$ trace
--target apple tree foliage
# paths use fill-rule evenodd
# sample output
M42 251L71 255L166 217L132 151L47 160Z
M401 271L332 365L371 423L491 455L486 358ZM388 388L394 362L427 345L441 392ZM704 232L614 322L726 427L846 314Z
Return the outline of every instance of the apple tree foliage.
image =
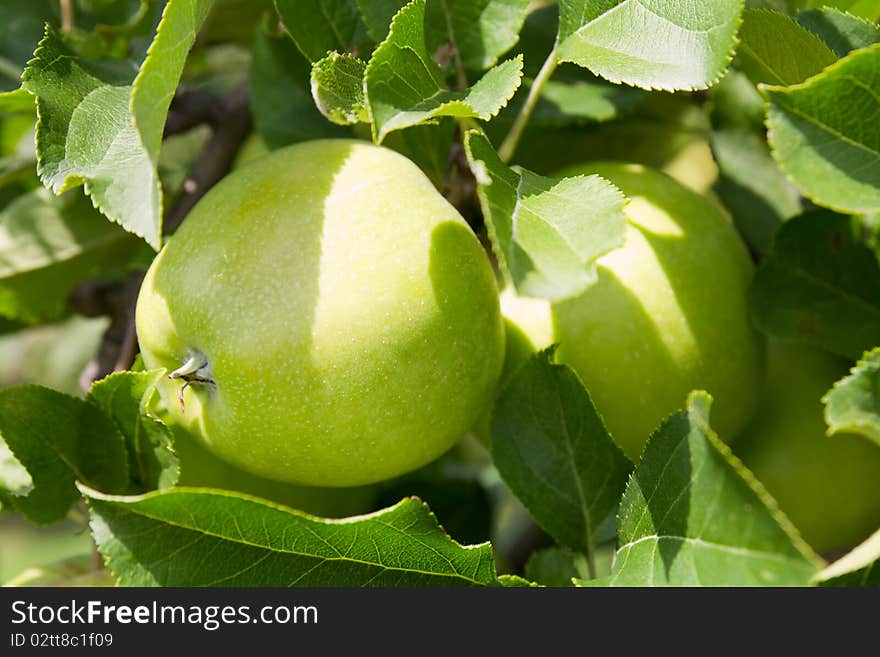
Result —
M231 131L224 112L244 93L248 117L231 153L245 160L250 143L267 150L310 139L356 136L394 149L414 160L484 238L504 281L523 295L561 301L594 283L596 259L623 243L625 195L599 176L554 177L563 166L586 158L637 161L669 172L724 205L759 266L750 291L751 320L767 336L803 342L852 360L852 370L824 398L829 437L848 431L880 444L880 0L787 0L261 0L12 0L0 5L0 327L9 354L42 329L62 340L80 314L118 315L90 330L105 341L76 340L73 377L31 376L46 363L35 356L4 375L0 395L0 501L4 510L45 526L87 508L89 529L109 575L120 585L419 586L877 585L878 534L830 564L810 549L763 487L712 430L709 395L697 390L654 433L637 465L617 448L579 377L545 349L508 377L491 414L491 450L467 441L425 469L379 485L378 503L365 515L332 521L234 491L180 486L174 435L150 405L159 371L145 371L131 359L77 381L79 369L106 346L130 299L109 299L95 311L82 297L111 296L146 267L185 213L187 199L221 177L230 166L205 178Z

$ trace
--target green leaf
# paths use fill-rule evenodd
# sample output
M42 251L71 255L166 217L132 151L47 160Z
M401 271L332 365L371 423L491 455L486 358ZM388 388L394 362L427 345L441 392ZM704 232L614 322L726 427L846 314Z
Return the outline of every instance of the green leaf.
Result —
M446 87L443 72L426 50L424 29L425 15L425 0L414 0L395 16L388 37L375 51L367 66L365 77L367 102L373 119L373 137L378 144L392 131L432 121L439 117L448 116L489 120L505 106L520 85L522 72L522 57L511 59L493 68L469 89L452 93Z
M521 588L538 587L540 585L516 575L508 574L503 574L498 577L498 583L502 586L508 588Z
M868 213L880 211L880 121L875 120L880 113L880 44L855 52L803 83L787 87L764 87L770 103L767 123L769 139L774 155L781 167L807 197L819 205L850 213Z
M112 497L85 490L90 506L92 532L101 553L120 586L493 586L497 581L490 544L463 547L447 537L426 505L416 498L404 499L395 506L372 514L339 521L324 520L248 497L206 489L175 488L138 497Z
M137 251L138 241L118 227L105 221L81 193L74 191L55 199L46 189L38 188L12 201L0 214L0 315L31 323L52 321L61 317L68 311L67 298L76 285L86 279L123 264Z
M336 126L328 123L315 106L310 90L310 66L299 54L291 41L283 35L273 35L263 26L257 30L254 44L250 83L252 112L256 131L270 148L277 148L290 144L313 139L330 138L344 136L345 132Z
M754 324L768 335L810 344L855 360L865 351L880 343L880 268L873 252L863 243L862 230L858 220L821 210L801 215L783 224L776 235L772 251L755 275L749 294L749 309Z
M721 174L713 189L730 212L739 231L754 250L763 255L771 250L774 233L782 223L801 212L800 197L773 159L764 138L749 129L720 129L711 134L711 148Z
M635 106L644 99L644 91L619 85L614 85L586 74L582 69L576 69L577 75L562 75L565 69L559 68L552 79L545 83L541 96L536 104L529 122L530 127L557 126L609 121L619 117ZM524 101L518 101L525 94L518 94L506 109L500 119L515 116L521 108ZM523 86L527 89L531 87L533 80L526 79Z
M530 0L431 0L427 6L426 28L428 49L432 52L446 43L454 44L463 65L468 70L481 71L494 66L500 57L515 45L526 16Z
M407 0L355 0L369 34L375 42L379 43L387 38L392 20L397 13L407 4Z
M595 281L596 273L593 265L600 256L623 244L625 227L624 207L626 199L614 186L598 176L579 176L557 179L545 178L524 170L514 170L503 164L486 137L479 132L469 131L465 139L466 152L478 184L478 192L495 251L520 295L558 300L576 295Z
M694 392L689 397L686 410L672 415L652 436L622 499L619 517L620 544L610 582L611 586L764 586L805 585L816 571L819 561L762 487L734 456L708 425L708 416L711 399L705 392Z
M521 367L504 388L493 409L491 449L494 463L505 482L543 529L562 545L585 552L592 550L596 533L602 523L615 509L633 466L609 435L588 393L570 367L552 363L552 349L538 354Z
M311 73L311 88L312 96L319 111L331 122L341 125L347 125L361 122L370 123L370 118L366 106L364 91L364 80L366 65L363 61L353 56L331 52L324 58L313 65Z
M877 0L810 0L810 6L828 6L840 10L845 11L853 15L869 21L876 22L880 19L880 2Z
M371 45L366 32L366 27L361 19L355 0L275 0L276 9L288 33L309 62L314 63L324 58L329 51L351 52L356 55L368 53Z
M572 587L574 579L589 579L589 570L585 555L560 548L546 548L533 553L526 564L524 572L526 579L551 587Z
M822 39L839 57L845 57L853 50L867 47L880 42L880 27L869 21L831 7L822 8L800 12L797 17L799 23Z
M847 433L857 433L880 444L880 346L865 354L852 370L851 374L836 383L824 398L825 410L825 418L830 434Z
M111 492L123 491L128 483L128 472L123 439L97 407L80 399L38 386L23 385L0 390L0 442L27 472L32 482L25 487L20 479L15 487L1 490L6 501L35 523L46 524L62 519L80 496L74 482L78 480ZM4 483L8 483L9 461L3 469Z
M797 84L816 74L837 61L837 57L819 37L800 25L793 18L778 12L766 10L746 10L743 15L743 23L740 33L740 43L737 54L739 66L755 84L764 83L784 86Z
M57 3L52 0L4 0L0 5L0 92L14 89L20 85L20 75L25 64L31 56L37 43L42 36L44 23L58 13Z
M869 538L846 555L828 566L815 576L814 583L823 587L880 587L880 529Z
M98 209L107 217L145 240L157 250L161 245L162 193L156 169L167 111L179 81L188 52L213 0L169 0L148 53L138 70L125 61L93 61L77 53L55 30L48 26L44 37L23 75L25 87L37 96L38 125L36 138L40 178L56 194L82 183Z
M686 0L560 0L560 29L557 53L557 60L574 62L611 81L649 89L680 90L705 89L721 78L731 60L744 0L719 0L697 3Z
M392 133L383 143L387 147L399 152L417 164L439 190L444 190L449 182L447 178L451 171L455 174L459 173L450 166L450 158L455 142L457 125L452 119L441 120L440 125L423 125Z
M146 372L122 372L114 373L93 384L85 400L97 405L113 422L117 430L125 439L128 456L128 466L133 491L142 492L167 488L175 484L179 474L178 461L172 449L173 437L169 428L148 412L147 405L157 380L164 374L160 369Z

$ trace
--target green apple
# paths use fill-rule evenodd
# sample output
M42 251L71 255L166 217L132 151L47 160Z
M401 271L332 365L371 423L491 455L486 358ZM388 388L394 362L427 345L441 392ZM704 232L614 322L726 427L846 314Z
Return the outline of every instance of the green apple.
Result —
M820 553L848 547L860 542L880 527L880 496L877 491L880 480L880 447L857 435L827 435L822 398L837 380L847 373L848 363L837 357L813 348L774 341L770 343L767 382L757 414L734 444L733 450L764 485L806 540Z
M178 425L171 425L174 436L174 450L179 460L180 474L178 485L185 486L206 487L243 493L277 503L321 517L336 518L358 515L372 511L379 492L375 485L340 488L331 488L299 485L262 478L239 469L216 457L202 445L197 438Z
M721 436L731 439L747 424L756 407L764 371L764 340L749 323L745 295L754 270L747 250L728 220L712 203L662 173L637 165L595 162L565 170L562 175L599 174L618 186L629 198L625 244L597 260L597 281L580 296L555 304L502 294L502 313L521 327L531 338L537 350L559 342L558 360L571 366L581 377L613 437L631 459L637 460L648 438L665 417L682 407L690 390L705 389L714 396L713 423Z
M159 394L174 420L196 435L211 452L234 466L259 476L304 485L353 486L387 479L419 467L449 449L491 404L503 364L504 334L495 279L489 259L467 224L412 162L390 150L355 140L320 140L290 146L260 158L227 176L200 201L148 269L135 310L138 336L146 367L167 369L172 375L159 384Z

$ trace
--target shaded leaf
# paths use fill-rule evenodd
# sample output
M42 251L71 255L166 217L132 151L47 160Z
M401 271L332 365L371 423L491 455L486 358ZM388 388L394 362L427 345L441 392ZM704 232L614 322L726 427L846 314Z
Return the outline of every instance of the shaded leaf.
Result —
M399 10L407 4L407 0L356 0L360 13L370 35L375 42L381 42L387 37L392 20Z
M392 131L431 121L442 116L468 117L488 120L507 104L521 83L522 57L511 59L491 69L469 89L455 92L447 90L443 73L426 49L424 28L425 16L425 0L414 0L396 15L387 38L375 51L366 68L366 95L373 122L373 138L378 144Z
M164 374L160 371L155 370L147 372L120 372L114 373L94 383L85 399L98 406L114 424L118 432L124 437L128 455L128 467L133 491L143 492L170 487L176 483L179 474L178 461L172 449L173 439L170 429L157 418L148 413L147 405L158 378Z
M880 44L855 52L801 84L787 87L764 87L770 103L767 123L769 139L774 155L781 167L807 197L819 205L850 213L868 213L880 211L880 121L875 120L880 113Z
M31 323L53 321L67 313L67 298L77 284L104 271L124 264L137 251L138 241L118 227L107 222L79 192L74 191L55 199L46 189L38 188L13 200L0 214L0 315Z
M311 73L311 93L317 107L324 116L333 123L344 125L370 121L364 94L364 79L366 64L361 60L352 56L331 52L324 58L313 65Z
M826 67L837 61L837 57L819 37L785 14L767 10L746 10L743 15L744 20L740 33L740 42L737 52L739 66L755 84L764 83L784 86L797 84L820 72Z
M846 555L829 565L815 576L814 583L819 586L826 587L880 587L880 529L869 538Z
M518 292L523 295L557 300L576 295L590 285L596 278L594 263L600 256L623 244L625 227L624 197L614 186L598 176L575 176L557 180L536 175L525 170L512 169L503 164L486 137L474 130L466 134L465 145L471 167L477 179L479 196L495 251Z
M867 47L880 42L880 26L867 20L839 10L832 7L824 7L800 12L797 17L799 23L818 36L840 57L844 57L854 50Z
M355 0L275 0L276 9L288 33L304 56L312 63L322 60L329 51L349 52L366 54L369 50L370 44L366 31L366 27L361 19Z
M721 78L731 60L744 0L719 0L709 3L694 3L688 0L560 0L560 26L557 59L576 63L609 80L649 89L684 90L702 89L711 86Z
M78 480L111 492L120 492L128 486L128 472L123 439L97 407L80 399L38 386L26 385L0 389L0 441L21 467L26 469L31 481L30 486L22 486L20 480L17 487L0 491L13 508L37 524L47 524L64 518L73 504L80 496L74 483ZM9 484L9 460L7 456L3 479Z
M713 188L731 214L738 229L752 248L762 255L770 252L774 235L780 224L801 212L800 197L773 159L766 142L762 137L748 129L724 129L713 132L711 138L711 148L721 174Z
M503 479L543 529L562 545L586 552L592 551L596 534L601 524L615 509L633 466L609 435L588 393L570 367L551 363L551 350L536 355L520 368L504 388L493 409L491 447L494 463Z
M863 243L861 226L856 219L820 210L801 215L787 222L777 232L771 252L755 275L749 293L749 307L752 320L759 329L771 336L808 343L854 360L867 350L880 343L880 268L873 252Z
M530 0L431 0L427 5L426 28L428 49L432 52L446 43L454 43L464 67L470 70L481 71L495 65L499 58L515 45L527 13Z
M526 564L524 574L527 579L551 587L569 587L574 586L573 579L589 579L588 567L586 557L582 554L559 548L547 548L533 553Z
M828 425L830 434L845 433L857 433L876 442L880 447L880 346L867 353L860 359L850 374L836 383L823 400L825 404L825 419Z
M84 489L90 505L92 531L99 550L120 586L490 586L497 582L490 544L464 547L449 539L424 503L414 498L405 499L393 507L368 515L337 521L320 519L244 496L205 489L175 488L138 497L111 497Z
M345 131L329 123L316 108L310 90L310 68L287 37L272 34L263 27L258 28L254 43L250 82L251 104L255 130L271 149L306 140L345 136Z
M763 488L732 454L708 425L708 415L711 398L703 391L690 394L686 410L670 416L652 436L622 499L619 517L620 545L609 584L613 586L764 586L805 585L816 571L819 561Z

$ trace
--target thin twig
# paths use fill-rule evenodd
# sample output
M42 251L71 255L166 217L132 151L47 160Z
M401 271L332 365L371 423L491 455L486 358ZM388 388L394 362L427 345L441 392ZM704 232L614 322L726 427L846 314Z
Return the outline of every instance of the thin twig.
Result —
M500 159L506 163L512 159L519 141L547 82L552 76L558 64L556 57L556 46L554 46L532 84L528 95L524 104L515 120L513 125L498 151Z
M74 11L73 0L60 0L60 5L62 24L62 31L69 32L74 29Z
M468 88L468 84L467 77L464 68L451 19L451 13L448 8L446 0L442 0L447 30L450 42L456 74L457 87L460 92Z

